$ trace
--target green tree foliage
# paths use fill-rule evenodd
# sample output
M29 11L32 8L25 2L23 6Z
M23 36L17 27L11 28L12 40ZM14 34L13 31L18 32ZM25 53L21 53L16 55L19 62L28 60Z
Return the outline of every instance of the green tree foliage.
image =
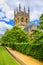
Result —
M1 43L1 39L0 37L0 41Z
M2 38L3 42L6 43L11 43L18 42L18 43L22 42L26 43L24 42L29 42L29 34L23 30L19 27L16 26L14 27L10 30L7 30Z
M43 29L43 14L42 14L39 19L40 21L39 29Z
M2 40L0 37L0 42L1 44Z
M35 44L43 44L43 32L38 30L33 31L33 34L32 34L34 37L34 39L32 43Z

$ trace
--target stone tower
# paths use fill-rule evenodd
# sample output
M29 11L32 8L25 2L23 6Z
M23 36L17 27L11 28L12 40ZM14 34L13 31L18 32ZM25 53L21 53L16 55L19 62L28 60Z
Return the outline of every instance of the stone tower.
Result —
M24 6L24 11L21 11L21 5L19 3L19 9L17 8L16 12L14 9L14 22L15 20L14 24L21 27L23 30L25 27L26 26L31 22L29 22L30 20L29 12L29 8L28 7L28 12L27 14L26 10Z

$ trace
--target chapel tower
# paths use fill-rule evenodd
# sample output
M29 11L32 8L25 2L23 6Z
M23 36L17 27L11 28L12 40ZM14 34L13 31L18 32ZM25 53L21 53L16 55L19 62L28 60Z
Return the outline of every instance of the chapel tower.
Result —
M14 24L21 27L23 30L25 27L26 26L30 23L30 19L29 12L30 14L29 8L28 6L28 11L27 13L25 8L24 6L24 11L21 10L21 5L19 3L19 8L17 8L16 12L14 9L14 22L15 20Z

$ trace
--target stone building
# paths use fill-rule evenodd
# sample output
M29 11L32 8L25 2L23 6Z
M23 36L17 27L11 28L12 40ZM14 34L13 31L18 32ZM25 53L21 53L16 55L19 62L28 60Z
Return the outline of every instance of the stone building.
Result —
M34 23L31 27L30 24L30 13L29 8L28 6L28 11L27 13L25 8L24 6L24 11L21 10L21 5L19 3L19 8L16 9L18 10L14 10L14 22L15 20L14 24L21 27L23 29L28 32L32 32L30 31L33 30L37 29L37 27Z
M17 7L17 11L18 12L14 11L14 15L15 25L17 25L24 29L25 27L26 26L27 26L30 20L29 11L29 7L28 10L28 14L26 11L24 6L24 11L21 11L21 5L19 5L19 11Z

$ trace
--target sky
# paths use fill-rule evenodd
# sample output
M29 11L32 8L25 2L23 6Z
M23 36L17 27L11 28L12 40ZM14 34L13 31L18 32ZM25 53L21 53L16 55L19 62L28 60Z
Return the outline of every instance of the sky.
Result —
M27 12L29 6L30 12L30 21L34 21L34 19L37 24L37 19L38 21L40 16L43 12L43 0L0 0L0 34L3 34L6 30L7 29L11 29L14 25L14 9L17 9L17 6L18 8L20 3L23 11L24 5L25 7Z

